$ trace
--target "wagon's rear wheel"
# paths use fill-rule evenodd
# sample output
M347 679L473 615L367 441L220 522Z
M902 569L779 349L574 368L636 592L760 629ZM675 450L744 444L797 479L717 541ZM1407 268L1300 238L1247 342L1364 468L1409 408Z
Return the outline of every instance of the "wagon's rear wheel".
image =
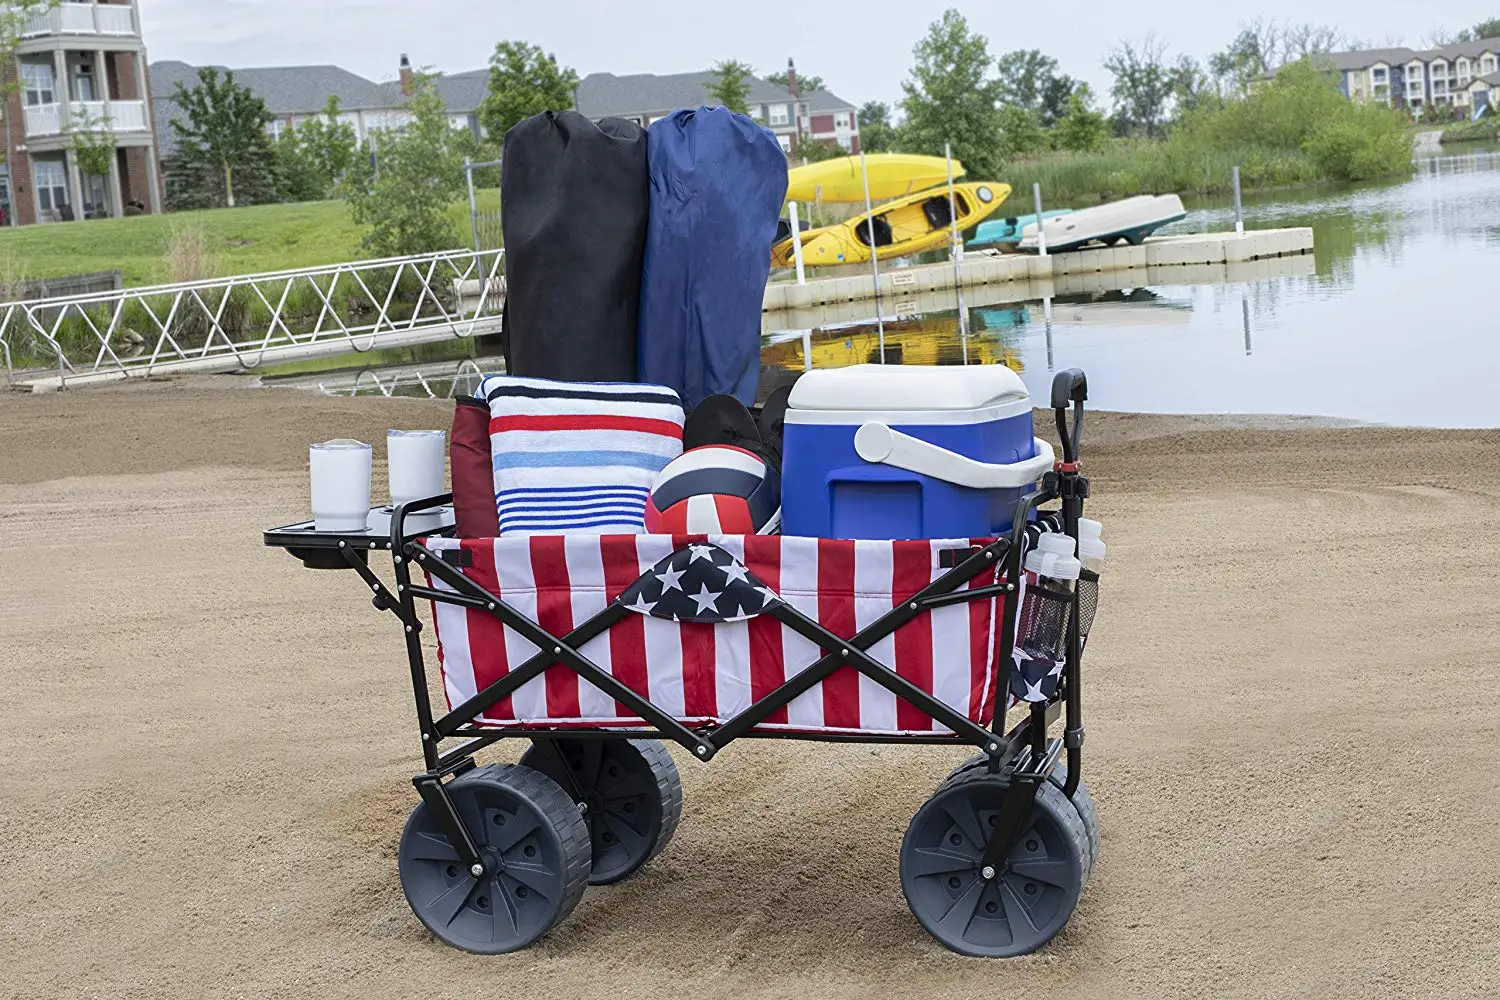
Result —
M679 772L664 746L659 741L640 739L556 739L533 743L520 762L550 776L583 807L583 814L590 830L592 846L592 885L616 883L632 874L667 846L681 818L683 796Z
M405 896L417 917L438 939L463 950L486 954L514 951L533 943L569 914L584 894L590 871L589 833L575 805L553 780L530 768L513 765L492 765L470 771L448 783L446 789L484 864L484 873L476 877L465 867L432 810L423 801L410 814L398 850L398 868Z
M1101 829L1096 805L1086 784L1081 780L1071 799L1083 823L1088 837L1089 855L1086 867L1086 878L1091 875L1099 856L1101 845ZM972 756L956 767L938 787L943 787L960 775L976 768L981 768L988 763L988 755L980 753ZM1059 762L1054 768L1050 776L1051 783L1060 790L1064 788L1068 777L1067 764Z
M988 880L981 873L982 856L1009 786L1005 778L978 767L956 776L923 805L911 822L901 848L901 881L908 904L922 926L947 947L962 954L989 957L1010 957L1035 951L1059 932L1072 914L1082 889L1089 850L1087 836L1077 810L1051 782L1042 782L1020 838Z

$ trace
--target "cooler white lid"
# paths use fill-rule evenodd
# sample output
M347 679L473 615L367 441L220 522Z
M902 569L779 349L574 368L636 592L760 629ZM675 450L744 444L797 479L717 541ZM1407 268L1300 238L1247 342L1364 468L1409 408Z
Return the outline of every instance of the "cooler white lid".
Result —
M1030 399L1022 379L1005 365L941 366L921 366L862 364L834 369L823 369L806 372L796 381L788 402L791 410L882 411L968 411Z

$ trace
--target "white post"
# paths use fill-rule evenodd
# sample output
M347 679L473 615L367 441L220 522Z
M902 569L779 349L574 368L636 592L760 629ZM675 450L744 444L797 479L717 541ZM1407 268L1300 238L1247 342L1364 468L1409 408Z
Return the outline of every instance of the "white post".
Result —
M945 153L950 220L951 237L950 256L953 263L958 314L958 322L963 350L963 364L968 365L967 350L968 324L966 307L962 292L961 267L963 249L957 224L956 199L954 191L951 148L951 143L945 142Z
M798 206L796 201L788 201L789 218L797 285L805 284L804 262L801 248Z
M877 248L875 244L875 234L873 224L873 210L870 193L866 155L861 149L860 158L866 208L866 236L870 250L874 287L874 294L881 364L885 364L885 348L882 311L881 307Z
M473 175L473 166L471 158L466 157L464 165L471 222L472 239L474 250L478 253L482 251L479 228L477 204Z
M54 52L54 71L57 78L54 85L54 95L58 103L60 133L66 134L70 124L72 93L71 82L68 76L65 50L59 49Z
M1232 176L1236 223L1236 236L1244 236L1244 231L1241 194L1240 169L1236 164L1233 168Z
M108 178L108 188L110 201L111 217L120 218L124 213L124 207L121 178L118 156L118 151L112 151L110 162Z
M85 194L75 152L69 148L65 153L65 162L70 192L74 219L82 221L86 216L84 206Z
M811 371L813 367L811 355L812 343L811 334L813 330L809 329L802 332L802 342L804 357L803 371Z
M1033 187L1036 222L1038 230L1038 252L1040 257L1046 257L1047 253L1040 185L1038 182L1034 182ZM1050 311L1050 299L1048 305Z

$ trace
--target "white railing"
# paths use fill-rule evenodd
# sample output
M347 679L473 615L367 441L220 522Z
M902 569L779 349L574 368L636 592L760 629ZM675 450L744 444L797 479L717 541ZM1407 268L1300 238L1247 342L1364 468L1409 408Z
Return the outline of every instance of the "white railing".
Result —
M305 376L278 377L273 381L276 386L314 389L326 395L351 397L368 396L450 399L460 395L476 395L481 380L489 374L502 374L505 370L503 360L496 356L477 359L466 358L458 361L425 362L406 365L382 365L377 367Z
M61 106L57 104L45 104L25 107L25 128L28 137L51 135L59 134L62 130Z
M22 38L31 38L54 34L90 35L97 34L132 36L138 34L135 23L133 5L124 5L64 2L53 9L30 15L21 32Z
M133 5L115 5L99 4L94 7L97 28L100 34L121 35L132 35L137 34L133 14Z
M33 106L25 108L26 132L29 138L61 134L70 124L88 120L91 128L117 133L145 131L149 129L149 120L144 100L116 100L112 101L70 101L67 119L62 113L61 105L55 104Z
M0 352L9 382L45 389L81 382L184 371L235 371L269 363L498 333L504 292L503 252L462 250L86 295L0 304Z

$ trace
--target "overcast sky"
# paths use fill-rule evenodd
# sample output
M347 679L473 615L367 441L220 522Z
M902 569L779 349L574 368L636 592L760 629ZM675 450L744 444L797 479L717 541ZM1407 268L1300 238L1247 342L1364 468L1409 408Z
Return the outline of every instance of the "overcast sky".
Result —
M1025 3L996 0L855 0L851 2L728 3L717 0L234 0L139 0L150 57L239 67L331 63L376 80L392 79L403 51L416 66L451 72L482 67L499 39L517 39L539 44L577 72L668 73L704 69L719 59L740 59L763 74L784 67L789 55L803 72L821 75L832 90L849 102L899 99L914 43L946 6L957 6L988 40L992 54L1018 48L1039 48L1058 59L1063 72L1088 80L1103 95L1110 79L1100 64L1117 40L1154 31L1176 52L1202 57L1224 45L1248 16L1331 24L1356 37L1419 46L1435 28L1457 28L1500 14L1500 2L1430 6L1386 0L1263 0L1258 4L1209 4L1184 0L1077 0Z

